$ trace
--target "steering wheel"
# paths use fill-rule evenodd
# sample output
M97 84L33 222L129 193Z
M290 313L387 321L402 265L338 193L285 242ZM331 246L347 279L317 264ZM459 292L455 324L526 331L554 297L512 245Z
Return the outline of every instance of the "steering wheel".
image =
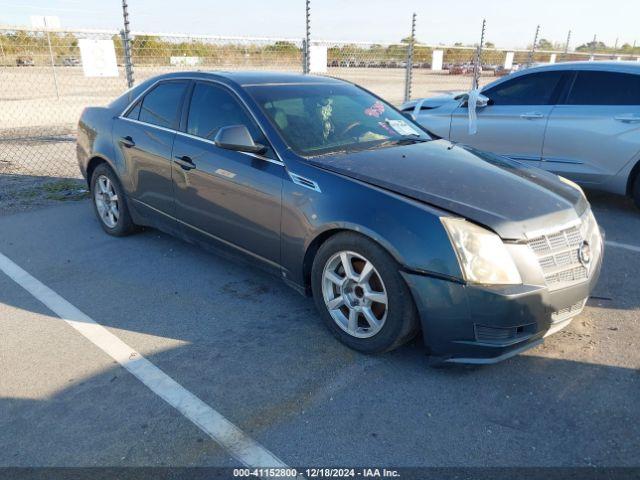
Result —
M355 121L347 126L340 134L341 137L346 135L355 128L359 126L362 126L362 123L359 121Z

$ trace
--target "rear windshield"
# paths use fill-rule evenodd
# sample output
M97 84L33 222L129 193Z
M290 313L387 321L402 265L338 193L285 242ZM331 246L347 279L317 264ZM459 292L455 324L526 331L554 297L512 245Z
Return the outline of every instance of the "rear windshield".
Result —
M422 128L401 114L388 104L354 85L326 84L307 84L303 85L260 85L247 88L289 147L299 154L306 156L313 156L391 146L407 142L426 141L432 139Z

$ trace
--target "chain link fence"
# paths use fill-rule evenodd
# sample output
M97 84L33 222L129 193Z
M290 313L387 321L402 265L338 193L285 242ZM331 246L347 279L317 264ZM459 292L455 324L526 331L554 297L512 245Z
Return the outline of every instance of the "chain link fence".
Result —
M78 119L84 107L91 105L104 105L126 91L125 56L121 33L116 30L40 30L0 26L0 174L44 176L77 177L79 173L75 158L75 134ZM401 104L408 92L415 98L469 90L472 84L476 48L415 44L412 57L409 44L360 43L331 41L312 41L311 46L326 48L327 60L325 74L357 83L395 104ZM303 39L226 37L141 33L132 32L130 45L134 79L136 83L157 74L183 70L276 70L303 73L306 50ZM504 67L508 55L513 55L513 65L553 61L617 59L636 59L629 57L572 52L532 52L525 50L504 50L489 48L482 51L479 84L483 85L508 72ZM118 67L118 77L85 77L79 47L80 39L113 40ZM407 68L412 68L412 75L407 75ZM411 79L408 88L404 81Z

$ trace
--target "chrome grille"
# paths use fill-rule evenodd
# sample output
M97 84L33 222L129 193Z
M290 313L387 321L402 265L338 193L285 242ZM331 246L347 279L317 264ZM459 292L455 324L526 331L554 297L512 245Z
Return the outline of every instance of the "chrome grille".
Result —
M581 264L579 257L579 249L585 238L588 227L588 215L585 214L578 225L573 226L554 232L538 236L528 241L528 245L536 255L543 272L546 283L550 290L557 290L588 279L588 268Z

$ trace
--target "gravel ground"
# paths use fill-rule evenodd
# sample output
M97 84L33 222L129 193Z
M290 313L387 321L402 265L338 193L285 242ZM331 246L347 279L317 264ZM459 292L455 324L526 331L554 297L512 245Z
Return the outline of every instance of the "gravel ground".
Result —
M67 178L40 176L0 174L0 216L56 205L62 202L79 200L87 197L87 186L84 180L76 178Z

